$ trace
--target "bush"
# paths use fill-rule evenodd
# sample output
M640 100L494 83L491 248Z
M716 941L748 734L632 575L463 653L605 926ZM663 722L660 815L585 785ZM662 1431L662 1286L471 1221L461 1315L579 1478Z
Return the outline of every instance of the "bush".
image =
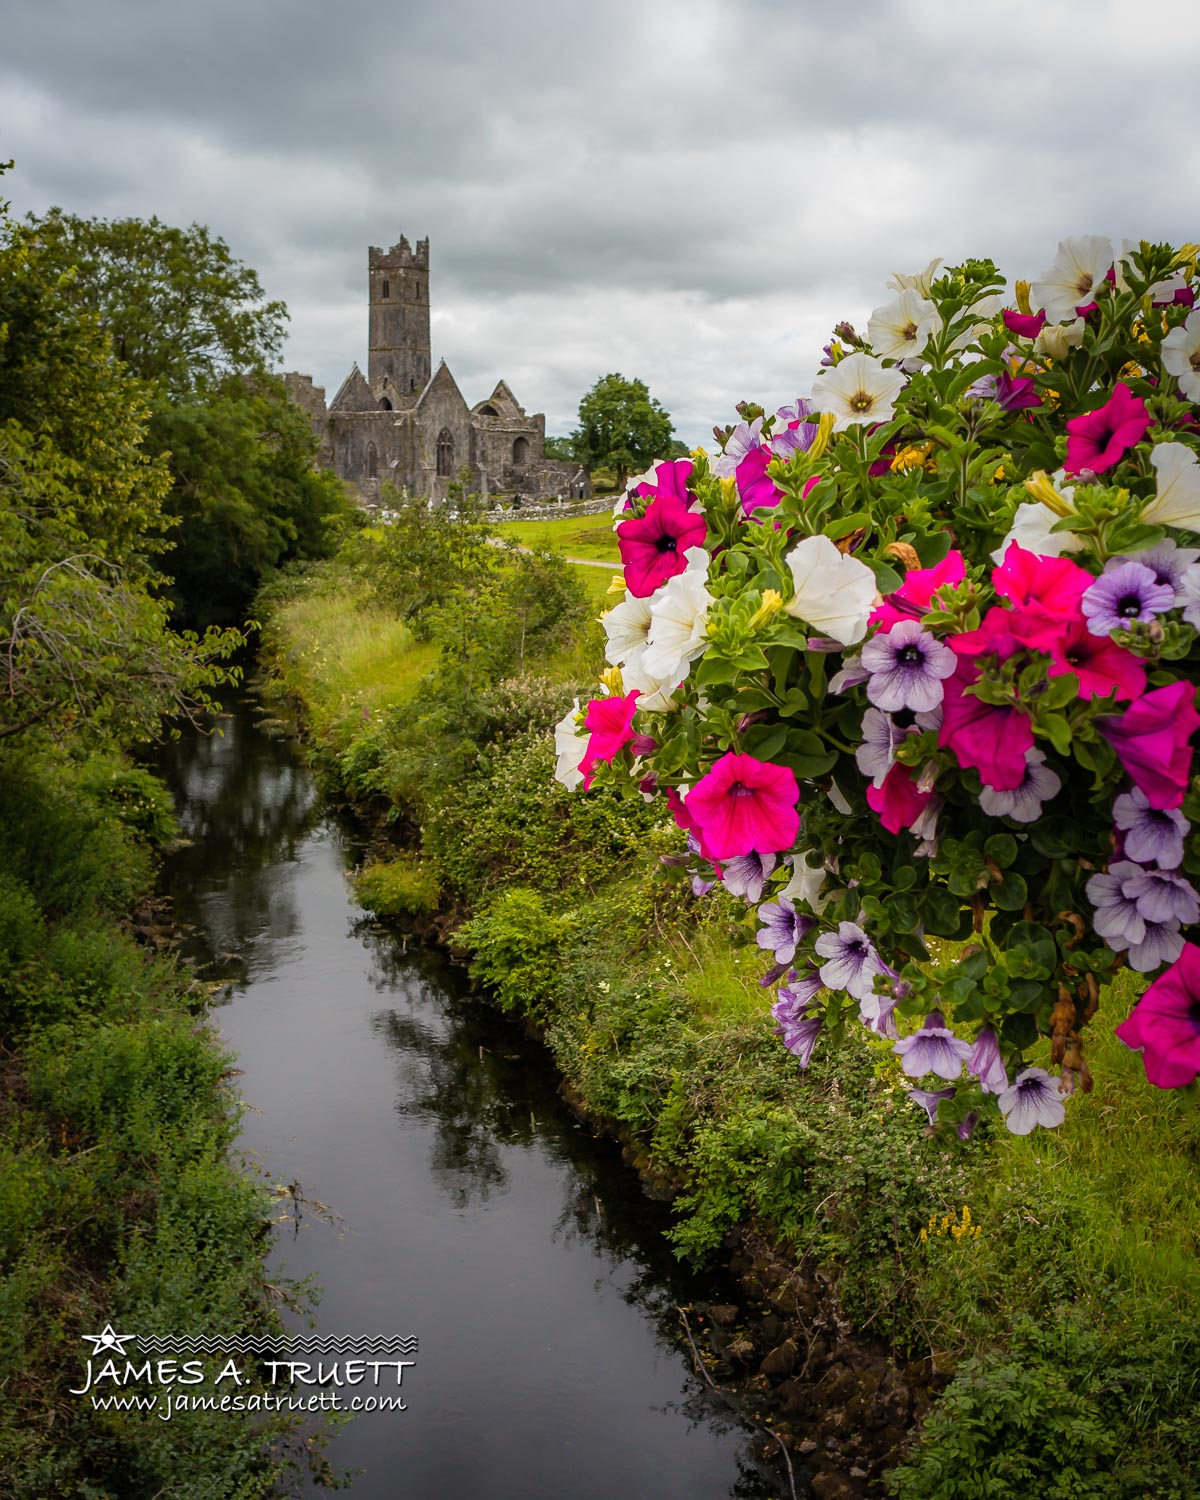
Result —
M388 860L371 860L356 876L354 886L356 898L365 908L385 917L401 917L428 914L436 911L441 893L439 879L431 867L414 856L402 854Z

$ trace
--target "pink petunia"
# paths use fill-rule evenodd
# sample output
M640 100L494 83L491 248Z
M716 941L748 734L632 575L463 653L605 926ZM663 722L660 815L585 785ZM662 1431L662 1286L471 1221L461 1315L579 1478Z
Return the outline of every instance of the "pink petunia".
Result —
M685 505L690 503L691 497L688 491L688 485L695 465L690 458L660 461L654 466L651 477L642 479L636 488L636 493L644 498L652 499L664 495L670 495L682 501Z
M1065 623L1082 617L1081 602L1084 594L1095 582L1093 575L1067 558L1045 556L1028 551L1014 541L1010 543L1001 565L993 570L993 583L997 593L1015 605L1009 629L1027 646L1041 650L1047 650Z
M1036 314L1022 314L1017 311L1006 309L1001 313L1004 325L1009 331L1021 337L1033 339L1041 332L1046 322L1046 315L1043 309Z
M866 792L868 804L879 814L884 828L895 835L913 826L934 796L933 791L923 792L918 789L910 767L897 761L892 767L880 786L868 785Z
M984 785L999 791L1015 789L1024 782L1027 768L1026 752L1033 747L1034 737L1028 718L1015 709L985 703L966 690L978 680L979 670L969 659L962 659L954 676L946 680L942 724L939 730L939 744L950 749L962 767L977 769Z
M1080 698L1105 697L1114 692L1119 699L1137 699L1145 692L1146 668L1143 660L1105 637L1092 634L1084 619L1066 622L1055 641L1047 647L1053 661L1048 673L1052 678L1072 671L1078 677Z
M691 512L685 499L672 492L663 491L650 503L643 517L622 521L616 531L627 587L635 597L646 598L669 579L686 570L687 564L685 553L690 548L703 545L707 532L706 523L702 514Z
M686 804L687 813L696 823L706 845L715 859L730 859L753 852L770 853L791 849L799 830L799 788L792 769L761 761L750 755L733 752L723 755L690 791Z
M1131 1049L1143 1049L1143 1060L1148 1080L1158 1088L1179 1088L1192 1084L1200 1074L1200 947L1186 942L1178 959L1149 986L1127 1019L1115 1028L1116 1035Z
M749 517L755 509L776 507L782 497L782 493L767 475L767 468L774 456L768 446L764 444L750 450L735 469L735 479L744 512Z
M960 552L952 550L934 567L926 569L914 569L908 572L900 588L886 597L884 601L871 615L869 624L878 626L881 631L888 631L902 619L918 619L930 608L933 594L943 586L960 584L965 578L964 560Z
M1180 681L1144 694L1119 717L1100 716L1095 725L1113 747L1130 778L1145 795L1151 809L1167 810L1179 807L1183 802L1191 772L1192 750L1189 740L1200 725L1200 716L1194 706L1195 689L1190 682Z
M1066 474L1077 474L1085 470L1098 474L1114 466L1128 450L1140 441L1152 423L1143 400L1134 396L1125 382L1117 382L1109 401L1095 410L1069 420L1066 424L1068 436L1065 467Z
M584 777L583 784L585 788L590 787L594 766L601 762L609 763L619 754L623 747L635 738L632 723L636 710L637 691L622 697L595 698L588 703L583 727L591 732L588 745L579 765Z

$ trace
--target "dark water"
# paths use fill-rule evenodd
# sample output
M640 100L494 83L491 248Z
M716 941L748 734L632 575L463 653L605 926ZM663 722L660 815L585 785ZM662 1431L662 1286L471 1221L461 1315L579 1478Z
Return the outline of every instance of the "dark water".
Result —
M662 1242L666 1211L645 1198L611 1143L595 1140L560 1101L546 1055L478 999L465 997L461 975L371 923L352 899L346 877L359 855L353 835L325 810L292 744L257 729L255 703L248 697L232 706L221 737L187 736L164 757L190 846L173 857L165 876L178 919L196 926L189 945L204 974L230 978L229 1001L214 1014L240 1061L246 1152L278 1182L294 1182L340 1215L342 1231L306 1213L279 1233L272 1263L296 1278L312 1275L322 1288L317 1329L329 1334L416 1335L421 1350L402 1387L409 1410L359 1415L329 1450L336 1467L364 1469L350 1491L359 1500L644 1500L764 1500L781 1492L752 1459L756 1440L694 1374L675 1308L696 1298L730 1299L730 1287L683 1275Z

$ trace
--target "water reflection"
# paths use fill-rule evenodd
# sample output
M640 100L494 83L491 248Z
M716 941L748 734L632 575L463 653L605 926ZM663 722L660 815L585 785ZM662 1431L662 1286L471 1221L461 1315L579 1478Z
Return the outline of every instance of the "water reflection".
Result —
M252 700L234 704L223 738L183 741L165 757L191 845L174 856L167 874L178 915L197 924L189 945L196 961L232 979L233 1001L217 1014L243 1070L246 1145L282 1180L299 1179L310 1196L331 1204L348 1227L344 1237L310 1220L273 1255L293 1276L313 1275L324 1289L318 1325L322 1332L415 1333L422 1342L409 1413L361 1416L335 1440L334 1463L366 1469L351 1491L356 1500L380 1500L402 1492L412 1500L561 1500L733 1500L765 1500L781 1492L754 1458L751 1434L694 1373L676 1308L695 1299L731 1300L727 1284L683 1272L663 1241L667 1210L645 1197L610 1141L598 1140L565 1109L546 1052L463 988L462 972L367 921L350 896L345 876L362 852L356 840L325 813L291 747L255 729Z

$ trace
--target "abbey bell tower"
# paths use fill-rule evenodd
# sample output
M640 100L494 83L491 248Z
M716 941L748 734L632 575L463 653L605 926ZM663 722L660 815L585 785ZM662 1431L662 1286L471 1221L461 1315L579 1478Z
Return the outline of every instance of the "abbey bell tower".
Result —
M401 397L419 395L432 375L429 298L429 239L417 241L414 250L402 235L398 243L386 251L376 247L369 247L369 344L368 383L377 392L386 376Z

